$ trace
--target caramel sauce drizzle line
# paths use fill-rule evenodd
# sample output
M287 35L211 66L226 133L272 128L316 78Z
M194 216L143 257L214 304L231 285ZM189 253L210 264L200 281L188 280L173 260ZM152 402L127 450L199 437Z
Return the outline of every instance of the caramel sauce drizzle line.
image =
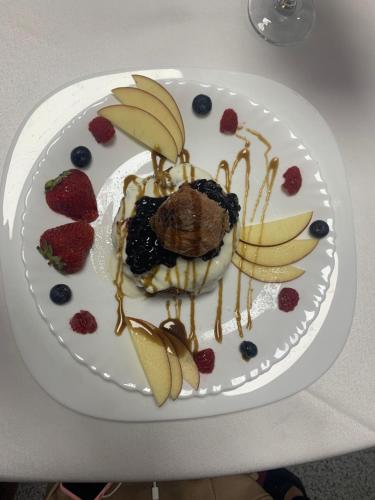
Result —
M180 156L180 159L181 163L189 163L190 159L190 154L188 150L186 149L182 149L182 150L179 156Z
M260 221L261 227L260 236L258 242L260 245L262 238L263 230L266 213L268 208L271 195L279 164L279 159L275 157L269 163L267 167L267 171L261 187L259 192L262 196L266 184L267 186L266 196L262 212ZM250 329L252 328L252 321L251 314L253 291L252 284L253 280L250 277L248 282L247 303L247 328ZM254 207L251 222L253 222L258 207L261 199L258 193L258 198ZM259 245L256 250L254 261L256 265L259 249Z
M167 319L171 319L172 318L171 313L171 308L170 310L171 303L170 305L170 300L167 300L165 304L166 306L167 315Z
M202 282L198 291L198 294L200 294L203 288L207 281L209 273L212 263L212 259L208 261L205 272Z
M126 318L124 310L124 302L123 281L124 277L123 270L123 253L127 230L125 223L126 205L125 198L128 187L132 183L136 184L138 188L138 196L141 197L146 186L139 184L137 176L133 175L129 175L124 179L123 186L123 198L121 201L120 223L117 225L116 229L118 246L116 255L117 259L117 265L114 283L116 287L115 297L117 304L117 319L115 327L115 335L120 336L126 327Z
M175 296L174 298L175 308L175 316L179 321L181 317L182 300L179 298Z
M222 277L219 281L218 296L218 301L216 315L214 330L215 338L217 342L221 343L222 341L222 309L223 287L223 279Z
M251 172L250 155L249 148L250 144L248 140L245 144L245 148L241 150L238 154L234 163L231 170L231 181L237 167L241 160L245 160L246 166L245 191L243 201L242 225L245 225L246 221L247 209L250 186L250 176ZM239 268L237 275L236 303L235 306L235 317L239 335L242 338L244 334L241 322L241 296L242 274L241 270Z
M230 169L228 162L226 160L222 160L219 164L217 170L215 181L218 182L220 171L223 171L225 175L225 188L227 192L229 192L231 184Z
M199 348L199 346L198 339L196 334L195 315L195 296L194 294L190 294L190 333L188 339L190 347L191 352L197 352Z
M163 171L164 163L165 165L166 158L157 155L156 151L152 151L151 156L154 174L155 179L153 189L154 194L156 197L165 196L167 193L166 176L164 175L167 173Z

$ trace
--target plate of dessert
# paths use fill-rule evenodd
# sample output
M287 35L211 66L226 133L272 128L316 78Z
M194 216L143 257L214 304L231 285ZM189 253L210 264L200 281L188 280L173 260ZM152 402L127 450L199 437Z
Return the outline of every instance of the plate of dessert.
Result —
M287 356L307 332L325 300L335 262L335 220L328 186L302 138L298 137L281 118L248 97L216 85L188 80L157 80L133 74L134 86L114 88L70 121L43 150L33 169L22 215L22 258L29 290L50 334L78 361L100 377L125 389L152 396L159 407L169 400L216 394L236 388L262 375Z

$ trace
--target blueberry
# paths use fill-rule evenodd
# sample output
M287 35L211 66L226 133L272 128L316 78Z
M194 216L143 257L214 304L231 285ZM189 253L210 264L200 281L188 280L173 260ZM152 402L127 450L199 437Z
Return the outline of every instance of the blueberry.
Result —
M315 237L320 239L324 237L328 234L329 230L329 226L328 225L325 221L321 220L316 220L310 225L309 230L310 234Z
M248 361L249 360L257 355L258 351L257 347L253 342L249 341L243 341L240 345L240 351L244 360Z
M51 288L49 296L50 296L51 301L55 303L56 304L61 305L66 303L69 302L72 296L72 292L69 286L68 286L64 284L58 284Z
M195 97L192 103L192 107L194 112L199 115L205 116L206 115L211 111L212 107L212 102L209 96L202 94L200 94Z
M75 148L74 148L71 153L71 160L74 165L79 168L86 167L90 164L92 156L90 150L84 146L79 146Z

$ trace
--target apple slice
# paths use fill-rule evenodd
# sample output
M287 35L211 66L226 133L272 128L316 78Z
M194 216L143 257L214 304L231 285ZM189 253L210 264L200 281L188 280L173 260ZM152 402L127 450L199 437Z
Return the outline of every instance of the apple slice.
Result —
M246 226L241 229L240 238L243 242L254 245L263 246L272 246L282 244L293 239L301 233L308 225L312 217L313 212L309 211L298 215L261 224Z
M261 266L278 267L288 265L300 260L314 250L318 243L319 239L304 239L298 240L294 239L283 244L275 246L264 247L249 245L240 241L235 251L243 258L251 262Z
M293 280L301 276L305 271L299 268L292 266L271 267L267 267L254 264L243 259L236 253L232 256L232 263L239 269L250 277L262 282L273 283L281 283Z
M165 336L163 330L159 329L160 335L165 345L170 365L172 381L171 386L170 395L173 400L177 399L181 391L183 382L182 370L179 359L173 344L170 340L166 334Z
M168 356L166 348L162 338L157 332L158 329L146 322L135 318L127 317L126 321L133 343L147 379L150 385L155 400L158 406L163 405L170 395L172 384L171 370Z
M104 117L111 121L115 126L158 153L164 156L175 164L178 153L176 144L172 136L165 126L156 118L151 114L139 108L125 105L113 105L99 109L99 115Z
M192 355L183 342L175 336L163 329L163 334L168 338L173 345L181 366L183 379L194 389L197 390L199 386L200 378L199 372L196 364Z
M137 87L142 90L148 92L156 97L165 104L172 114L176 120L180 128L183 138L183 142L185 142L185 133L184 126L181 114L177 104L171 94L160 84L156 81L145 76L144 75L132 75Z
M163 102L153 95L143 90L133 87L122 87L113 89L112 92L117 99L123 104L139 108L151 114L161 122L168 130L172 136L176 144L178 153L181 152L183 145L183 135L176 120L170 111Z

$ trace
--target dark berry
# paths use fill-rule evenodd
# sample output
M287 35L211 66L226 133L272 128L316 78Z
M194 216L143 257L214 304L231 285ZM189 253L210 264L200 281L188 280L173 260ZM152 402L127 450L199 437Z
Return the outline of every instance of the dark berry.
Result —
M215 355L214 351L210 348L208 348L194 353L194 359L200 373L210 373L213 371L215 362Z
M282 185L283 190L289 195L294 195L300 190L302 183L302 178L300 170L297 166L292 166L286 170L286 171L283 175L285 181Z
M64 284L58 284L51 288L49 296L50 296L51 301L55 303L56 304L61 305L66 303L70 301L72 294L70 287Z
M321 220L316 220L310 225L309 230L310 234L316 238L322 238L326 236L329 232L329 227L328 225L325 221Z
M90 164L92 157L90 150L87 147L83 146L79 146L75 148L74 148L71 153L71 160L73 164L77 167L81 168L86 167Z
M240 351L244 360L248 361L252 358L256 357L258 353L258 349L256 345L253 342L249 341L243 341L240 345Z
M212 107L212 102L209 96L202 94L200 94L195 97L192 103L192 107L194 112L199 115L203 115L202 116L206 115L211 111Z
M282 289L279 293L278 298L278 306L280 310L285 312L289 312L295 309L298 304L299 300L299 294L295 289L286 287Z

